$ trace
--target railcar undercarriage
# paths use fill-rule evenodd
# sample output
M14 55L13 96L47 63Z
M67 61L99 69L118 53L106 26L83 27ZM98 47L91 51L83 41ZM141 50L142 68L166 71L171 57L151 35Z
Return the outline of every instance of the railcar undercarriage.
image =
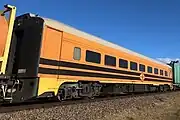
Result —
M82 98L84 97L92 99L92 98L100 96L112 95L116 95L133 93L137 93L154 92L160 92L169 91L171 90L170 86L166 84L162 85L156 85L158 86L153 85L141 84L128 84L124 83L118 84L119 83L114 84L110 83L90 82L85 82L81 81L77 83L65 83L60 86L57 96L58 100L62 101L63 100L71 99L76 98Z
M13 95L16 91L20 91L22 87L22 82L19 80L15 78L8 76L1 75L0 78L0 101L5 102L10 102L10 104L13 100Z

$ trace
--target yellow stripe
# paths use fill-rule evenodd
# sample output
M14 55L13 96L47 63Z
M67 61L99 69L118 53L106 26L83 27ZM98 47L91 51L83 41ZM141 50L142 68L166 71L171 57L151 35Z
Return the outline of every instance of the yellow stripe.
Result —
M3 59L2 65L0 69L1 69L1 73L5 74L5 72L7 65L8 57L10 49L10 44L12 40L11 37L12 39L12 33L15 19L16 13L16 7L8 5L7 4L7 8L10 9L9 22L8 32L6 42L4 53L3 57L2 61Z

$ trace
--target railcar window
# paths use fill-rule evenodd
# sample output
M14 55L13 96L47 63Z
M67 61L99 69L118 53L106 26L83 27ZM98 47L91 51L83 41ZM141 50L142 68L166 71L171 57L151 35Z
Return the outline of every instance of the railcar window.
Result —
M124 68L128 68L128 61L123 59L119 59L119 67Z
M154 74L158 74L158 69L156 68L154 68Z
M105 55L105 65L116 66L116 58L108 55Z
M74 52L73 56L74 60L80 60L81 58L81 48L77 47L74 47Z
M166 70L165 72L165 76L168 76L168 74Z
M137 63L135 62L130 62L130 69L133 70L137 70Z
M160 70L160 75L163 75L163 70Z
M148 73L152 73L152 67L148 66L147 69Z
M101 54L99 53L87 50L86 51L86 61L89 62L96 63L100 64L101 58Z
M145 65L141 64L139 64L139 71L145 72Z

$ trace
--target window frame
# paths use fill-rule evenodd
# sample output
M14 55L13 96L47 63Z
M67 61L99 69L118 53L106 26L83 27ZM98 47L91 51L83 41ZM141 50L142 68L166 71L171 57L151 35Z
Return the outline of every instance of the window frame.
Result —
M104 55L104 65L116 67L116 57L108 55ZM109 58L112 60L113 60L114 63L112 64L111 65L110 61L108 61L108 57Z
M101 64L101 53L90 50L86 50L85 61L88 62L97 64ZM90 59L88 60L88 53L90 53L89 56L90 54L93 55L94 54L95 56L95 54L99 57L98 60L99 61L96 61L92 59Z
M158 76L159 72L159 69L158 68L154 68L154 74L157 74ZM156 72L157 69L157 73Z
M129 63L128 60L120 58L119 59L119 68L129 69L128 68ZM124 64L121 64L123 60L123 63L126 63ZM123 66L122 67L122 65L123 65Z
M138 66L137 62L130 61L130 70L138 71L136 70L138 70ZM136 65L136 69L132 68L132 64Z
M151 66L147 66L147 72L149 73L153 73L153 68ZM151 70L151 72L149 72L149 67Z
M139 71L144 72L146 71L146 66L143 64L139 64ZM141 70L141 69L143 65L143 70Z
M160 75L163 76L164 74L163 75L164 72L161 68L160 71Z
M79 47L74 47L73 55L73 59L76 60L80 60L81 58L81 48ZM79 59L76 59L75 56L75 49L79 49L80 51L80 55Z
M164 73L165 71L165 76L168 76L168 73L165 69Z

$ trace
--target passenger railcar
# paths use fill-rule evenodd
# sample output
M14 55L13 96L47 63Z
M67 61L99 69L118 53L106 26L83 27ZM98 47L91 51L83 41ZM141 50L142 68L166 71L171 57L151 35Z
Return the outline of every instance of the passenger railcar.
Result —
M16 17L13 28L12 26L13 31L11 36L9 49L7 43L4 46L4 51L8 51L7 64L3 64L1 70L3 74L1 78L1 88L3 100L9 99L13 102L25 101L33 98L46 97L52 97L56 96L60 100L75 98L88 97L93 98L91 97L107 94L115 94L133 92L145 92L161 90L162 91L172 89L172 71L171 67L167 65L122 47L109 42L102 39L81 31L57 21L50 19L37 16L30 14L26 14ZM13 10L9 5L8 9ZM3 63L7 59L3 59L2 62ZM3 73L3 68L5 68L5 72Z

